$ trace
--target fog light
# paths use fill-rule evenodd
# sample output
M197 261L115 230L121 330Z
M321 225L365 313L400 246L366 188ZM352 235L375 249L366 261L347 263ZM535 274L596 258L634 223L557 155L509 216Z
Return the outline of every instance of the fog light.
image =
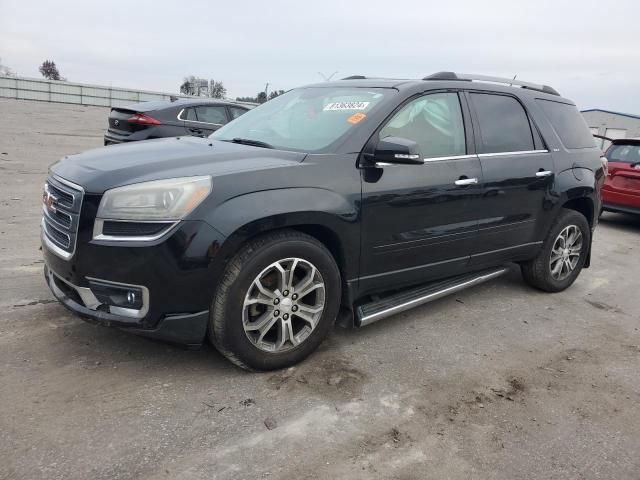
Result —
M137 310L141 309L143 305L143 298L142 289L136 287L124 286L94 280L90 280L89 285L92 291L99 301L103 304L111 306Z

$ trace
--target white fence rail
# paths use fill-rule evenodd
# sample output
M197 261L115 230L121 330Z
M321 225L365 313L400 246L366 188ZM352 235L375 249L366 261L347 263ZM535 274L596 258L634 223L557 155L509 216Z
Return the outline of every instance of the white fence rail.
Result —
M182 97L182 95L102 86L24 77L10 76L0 76L0 97L17 99L21 99L97 106L114 107L146 101L169 99L171 96Z

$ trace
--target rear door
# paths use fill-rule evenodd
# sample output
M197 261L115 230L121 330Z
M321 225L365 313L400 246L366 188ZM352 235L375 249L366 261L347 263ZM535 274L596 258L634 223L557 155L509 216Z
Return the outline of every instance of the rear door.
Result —
M538 248L541 241L541 226L546 224L550 203L545 201L553 181L554 167L552 156L545 146L539 133L522 103L514 96L499 93L474 91L466 93L471 107L477 149L482 168L484 182L482 195L477 204L480 217L477 243L472 254L471 265L490 264L523 256L527 256Z
M185 126L188 134L193 136L206 137L225 124L230 120L225 105L201 105L199 106L191 107L184 112Z

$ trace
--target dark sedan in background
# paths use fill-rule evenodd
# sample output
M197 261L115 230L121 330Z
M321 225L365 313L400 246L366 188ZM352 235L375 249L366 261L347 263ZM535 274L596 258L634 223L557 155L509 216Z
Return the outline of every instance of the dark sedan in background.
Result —
M253 105L241 104L226 101L198 98L196 99L184 99L143 102L122 107L112 108L108 120L109 127L104 137L104 145L157 138L183 136L187 135L203 137L207 136L225 124L247 112Z

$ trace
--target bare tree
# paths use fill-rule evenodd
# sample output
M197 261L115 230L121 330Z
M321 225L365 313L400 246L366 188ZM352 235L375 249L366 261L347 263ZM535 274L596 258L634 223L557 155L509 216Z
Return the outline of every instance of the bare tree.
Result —
M184 78L183 82L180 87L180 93L184 94L185 95L194 95L194 82L195 78L194 76L190 76Z
M226 89L222 83L190 75L191 76L184 77L183 82L180 87L180 93L187 95L198 96L206 96L216 98L223 98L226 94Z
M50 80L63 80L56 66L55 62L49 60L45 60L39 68L40 73L46 78Z
M2 64L2 60L0 57L0 75L7 76L15 76L15 74L10 67L7 66Z
M209 83L209 97L213 98L222 99L226 97L227 91L225 87L222 82L211 79Z
M283 90L274 90L269 94L268 99L270 100L279 96L285 93L285 91Z

